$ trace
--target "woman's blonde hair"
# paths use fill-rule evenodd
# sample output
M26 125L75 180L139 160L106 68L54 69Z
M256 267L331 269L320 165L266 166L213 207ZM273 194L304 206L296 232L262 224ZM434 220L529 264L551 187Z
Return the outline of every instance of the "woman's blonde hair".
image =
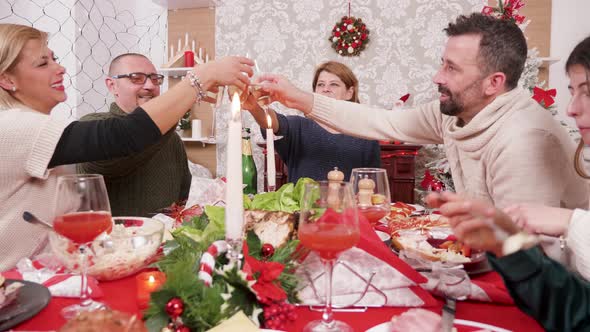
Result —
M48 38L46 33L32 27L28 26L13 24L0 24L0 75L11 72L19 61L21 52L25 45L29 40L36 39L44 41ZM0 109L5 109L14 107L22 104L18 99L14 98L10 91L0 88Z
M335 75L339 77L345 85L347 90L348 89L353 86L353 95L348 101L360 103L358 96L358 80L350 68L343 64L335 61L329 61L319 65L316 69L313 80L312 87L313 91L315 91L318 79L321 72L325 71Z

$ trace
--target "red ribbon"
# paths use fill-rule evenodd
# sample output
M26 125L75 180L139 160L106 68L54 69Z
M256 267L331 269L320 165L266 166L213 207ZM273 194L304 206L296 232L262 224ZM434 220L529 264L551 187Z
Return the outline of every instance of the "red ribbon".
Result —
M406 94L399 98L401 99L398 99L405 103L407 101L410 96L409 92L408 94Z
M556 95L556 89L545 90L538 87L534 87L533 91L533 95L532 98L538 102L540 105L542 101L545 107L549 107L554 104L554 98Z

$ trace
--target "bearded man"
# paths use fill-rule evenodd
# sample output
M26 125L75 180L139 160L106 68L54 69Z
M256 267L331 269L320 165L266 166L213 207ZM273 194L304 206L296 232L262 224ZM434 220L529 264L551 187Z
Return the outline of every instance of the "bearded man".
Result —
M271 94L271 99L300 110L322 125L345 134L376 140L393 140L421 144L444 144L456 191L472 198L488 201L500 207L519 202L540 204L558 207L577 208L587 206L588 194L586 186L574 171L573 162L575 144L563 127L545 110L534 101L528 92L517 86L528 53L524 35L516 24L507 20L501 20L475 13L468 16L460 16L444 30L448 36L440 68L433 79L440 93L440 100L403 111L388 111L370 108L361 104L346 102L303 91L295 87L282 76L273 74L262 75L258 80L263 82L263 89Z
M79 164L77 172L103 174L110 201L111 211L114 216L151 216L158 210L188 197L191 180L186 153L182 141L173 128L168 132L155 144L136 154L126 157L109 160ZM148 58L140 54L128 53L117 56L111 63L108 76L105 80L106 85L115 100L110 106L109 112L92 113L82 117L80 121L125 117L137 107L160 95L160 87L164 77L156 72L156 68Z

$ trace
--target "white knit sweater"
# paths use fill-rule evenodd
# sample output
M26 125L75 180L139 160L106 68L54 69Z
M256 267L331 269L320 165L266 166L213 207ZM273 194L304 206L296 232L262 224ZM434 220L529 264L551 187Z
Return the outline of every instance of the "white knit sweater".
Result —
M0 272L12 268L20 258L29 257L43 249L46 243L47 231L39 226L29 224L22 219L22 211L30 211L40 218L53 222L54 198L57 176L65 171L61 166L51 170L46 169L52 157L55 148L67 123L52 118L48 115L30 109L20 108L6 110L0 110L0 150L2 161L0 165Z
M369 139L394 140L420 144L435 143L444 143L456 190L473 198L488 200L500 208L512 203L537 203L551 206L573 208L588 206L588 190L583 180L574 172L573 159L576 146L565 130L522 89L518 88L499 96L482 110L466 125L462 127L457 124L457 117L442 115L437 101L408 110L390 111L370 108L361 104L345 102L315 94L312 112L307 115L323 125L344 133Z

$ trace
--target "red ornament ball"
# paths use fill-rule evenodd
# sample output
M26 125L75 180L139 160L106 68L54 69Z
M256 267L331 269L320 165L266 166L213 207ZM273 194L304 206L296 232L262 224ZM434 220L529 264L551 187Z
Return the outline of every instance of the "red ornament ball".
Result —
M271 244L267 243L266 243L262 245L261 249L261 253L264 258L271 258L275 251L275 249Z
M180 298L176 297L168 301L168 302L165 309L167 314L174 319L178 317L183 313L184 305L183 301Z
M431 184L430 185L430 190L436 192L440 192L445 190L445 186L443 182L437 180L433 180Z

